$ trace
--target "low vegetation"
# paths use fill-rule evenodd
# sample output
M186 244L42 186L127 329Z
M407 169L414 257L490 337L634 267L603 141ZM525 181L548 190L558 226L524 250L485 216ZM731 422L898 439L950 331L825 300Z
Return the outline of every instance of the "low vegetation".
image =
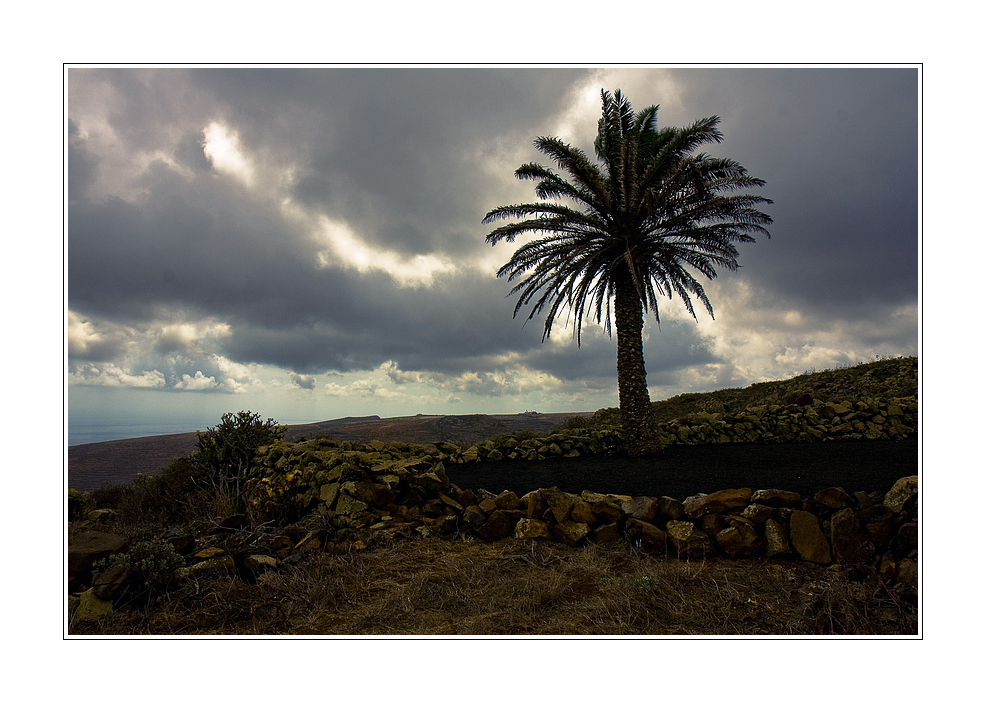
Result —
M861 582L840 571L815 565L761 559L737 562L721 559L690 561L647 553L626 542L575 547L510 539L488 544L462 533L398 540L384 547L355 541L330 549L296 550L282 566L254 578L240 571L196 573L187 570L185 559L162 546L164 536L219 534L224 540L256 541L295 521L296 544L306 535L333 529L330 516L295 510L305 467L293 467L288 451L272 450L283 444L277 422L240 412L200 435L198 451L176 461L156 477L140 476L133 484L88 493L68 492L69 535L90 528L125 535L136 545L129 555L99 564L99 570L117 563L137 567L145 584L103 619L70 623L69 634L171 635L458 634L509 635L567 634L638 635L874 634L904 635L917 633L916 601L891 592L878 579ZM704 394L688 394L653 404L659 423L697 413L738 412L750 406L782 406L799 402L800 395L837 403L863 399L917 396L917 359L885 359L845 369L808 373L793 379ZM563 430L582 436L615 431L611 408L569 423ZM292 500L270 501L271 509L250 511L249 491L263 489ZM536 436L494 438L490 447L537 445ZM249 529L227 528L224 521L245 511L250 514ZM464 450L440 443L431 449L462 459ZM262 477L281 460L279 482L264 484ZM242 456L265 457L266 468L256 461L248 471ZM339 446L352 461L359 458L355 447ZM94 522L94 510L110 508ZM184 569L185 578L170 578Z

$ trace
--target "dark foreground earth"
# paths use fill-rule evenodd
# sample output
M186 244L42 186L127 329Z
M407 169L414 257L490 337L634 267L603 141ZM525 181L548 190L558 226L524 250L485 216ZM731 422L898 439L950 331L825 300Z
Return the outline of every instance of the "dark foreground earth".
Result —
M851 494L857 491L887 491L899 478L919 474L919 446L917 440L899 441L855 441L789 444L755 444L681 445L671 446L660 457L633 459L623 456L595 456L533 462L507 461L445 466L450 480L461 488L484 489L496 493L508 489L520 495L539 488L557 487L564 492L580 493L584 490L638 496L668 496L681 500L691 495L730 488L779 489L794 491L806 498L827 487L840 486Z

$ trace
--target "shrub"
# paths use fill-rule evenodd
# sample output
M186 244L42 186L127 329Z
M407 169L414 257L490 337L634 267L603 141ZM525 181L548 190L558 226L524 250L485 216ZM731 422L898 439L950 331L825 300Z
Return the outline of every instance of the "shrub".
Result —
M260 447L281 442L287 427L278 425L275 419L262 420L259 414L242 411L235 414L225 413L220 424L204 432L197 432L197 450L194 459L215 482L221 492L231 494L237 509L245 509L244 487L257 451Z
M79 520L83 519L88 511L92 510L95 505L94 497L88 492L69 488L67 500L68 514L69 520Z
M176 580L177 570L185 565L185 561L175 550L171 543L159 538L137 541L127 552L114 554L95 563L93 569L94 578L108 568L118 566L135 572L133 579L136 585L117 598L130 602L137 601L148 602L155 591L162 591Z

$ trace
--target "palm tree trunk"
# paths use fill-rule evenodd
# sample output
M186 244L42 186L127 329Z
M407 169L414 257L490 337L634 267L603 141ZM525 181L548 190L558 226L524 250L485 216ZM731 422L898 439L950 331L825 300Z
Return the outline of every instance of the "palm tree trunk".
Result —
M643 306L635 286L629 273L616 279L615 302L615 319L617 334L617 365L620 405L624 438L631 453L643 452L644 436L651 414L651 405L646 379L642 340L643 318Z

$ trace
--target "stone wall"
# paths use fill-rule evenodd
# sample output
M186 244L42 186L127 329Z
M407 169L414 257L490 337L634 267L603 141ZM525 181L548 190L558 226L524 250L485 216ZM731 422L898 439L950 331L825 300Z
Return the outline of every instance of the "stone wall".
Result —
M447 462L489 461L502 448L474 447L464 450L442 443L427 446L335 444L323 439L304 443L275 445L267 450L263 462L275 469L266 477L252 479L253 511L265 517L288 519L310 513L322 514L332 529L321 540L354 543L361 547L421 536L468 533L489 542L510 538L557 541L571 546L626 540L648 551L690 559L718 556L734 559L761 557L804 561L854 570L859 575L912 586L917 573L918 521L918 476L903 477L885 492L850 494L836 486L809 496L768 488L731 488L684 498L564 492L548 487L520 496L507 490L499 494L460 488L450 481L444 468ZM539 448L519 442L508 450L566 456L587 446L568 436L539 440ZM286 505L294 505L295 515L277 514Z

